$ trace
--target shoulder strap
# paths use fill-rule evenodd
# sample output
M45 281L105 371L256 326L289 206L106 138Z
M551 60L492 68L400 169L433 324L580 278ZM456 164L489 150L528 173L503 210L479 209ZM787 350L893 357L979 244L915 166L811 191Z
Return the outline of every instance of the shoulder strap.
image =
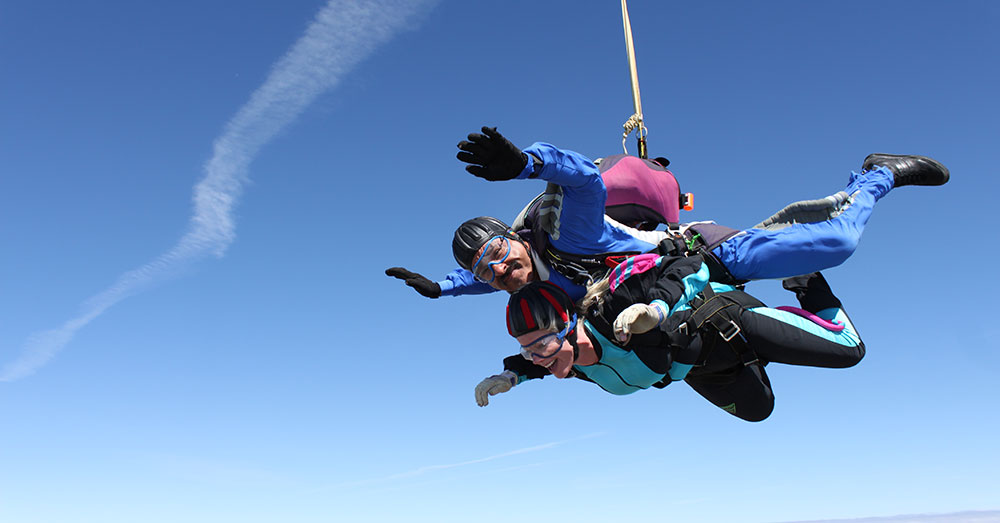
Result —
M611 270L630 256L642 254L638 251L631 251L593 254L580 254L568 253L558 250L548 242L543 253L543 258L553 269L562 274L578 285L586 286L607 276Z

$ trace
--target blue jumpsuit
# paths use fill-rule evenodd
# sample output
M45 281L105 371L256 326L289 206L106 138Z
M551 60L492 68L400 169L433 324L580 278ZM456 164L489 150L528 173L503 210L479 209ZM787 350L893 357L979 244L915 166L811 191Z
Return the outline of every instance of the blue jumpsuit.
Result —
M737 280L751 280L787 277L814 272L840 265L854 252L876 202L893 188L893 174L883 167L874 170L862 173L852 172L846 191L851 200L849 206L838 216L830 220L814 223L795 224L779 230L755 229L744 230L719 245L712 252Z
M622 252L646 252L652 250L667 234L661 231L640 231L617 223L605 218L604 211L607 192L597 167L587 158L577 153L560 149L545 143L536 143L523 150L543 162L537 178L559 185L563 190L563 198L559 239L548 238L553 247L566 253L591 254ZM471 272L460 268L449 273L444 281L439 282L443 295L483 294L497 291L488 285L475 280ZM581 298L585 291L584 287L572 283L569 278L550 268L536 255L533 260L541 278L550 281L563 289L575 300ZM534 175L533 165L530 160L517 179L526 179Z
M838 216L825 222L797 224L779 230L751 229L741 231L711 251L737 280L781 278L810 273L839 265L853 254L876 201L893 188L893 176L886 168L880 168L862 173L852 173L846 192L851 196L850 205ZM607 194L597 166L583 155L544 143L535 143L523 151L542 161L542 168L536 177L563 187L563 204L559 239L548 238L552 246L564 252L580 254L595 254L617 252L649 252L668 234L663 231L640 231L604 218L604 208ZM497 291L488 285L475 280L471 272L461 268L450 272L440 284L442 295L482 294ZM541 258L535 255L534 260L539 277L560 286L575 300L583 296L584 288L571 282L567 277L549 268ZM529 161L517 179L533 178L533 164Z

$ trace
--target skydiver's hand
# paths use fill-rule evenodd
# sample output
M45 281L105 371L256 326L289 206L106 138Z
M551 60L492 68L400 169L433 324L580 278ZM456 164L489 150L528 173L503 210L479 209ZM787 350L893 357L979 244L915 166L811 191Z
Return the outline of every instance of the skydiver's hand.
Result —
M430 298L437 298L441 296L441 289L440 285L417 273L412 272L402 267L394 267L385 270L385 274L389 276L404 280L406 285L411 287L424 296Z
M485 379L476 386L475 391L475 396L477 404L481 407L488 405L488 396L490 396L509 391L514 387L518 377L512 372L508 370L498 375L491 376Z
M633 304L620 313L615 320L613 326L616 339L623 343L628 343L632 334L643 334L662 324L667 315L666 309L659 301L652 304Z
M513 180L523 171L529 160L528 156L515 146L495 129L483 126L482 130L483 134L473 133L468 135L468 141L462 141L457 145L460 150L456 157L461 161L470 164L466 166L466 170L473 175L491 181Z

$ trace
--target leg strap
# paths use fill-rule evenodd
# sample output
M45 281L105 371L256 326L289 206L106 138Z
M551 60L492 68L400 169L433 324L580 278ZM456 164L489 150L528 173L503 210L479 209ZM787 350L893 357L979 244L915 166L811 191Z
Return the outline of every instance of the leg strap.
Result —
M702 333L703 347L695 366L702 366L710 356L719 340L726 343L738 356L745 367L758 362L758 358L743 333L739 320L740 313L745 306L755 306L761 302L739 291L718 294L711 289L711 285L706 285L700 296L691 302L694 311L687 321L679 326L679 331L684 334ZM745 297L750 299L738 299L737 295L741 298Z

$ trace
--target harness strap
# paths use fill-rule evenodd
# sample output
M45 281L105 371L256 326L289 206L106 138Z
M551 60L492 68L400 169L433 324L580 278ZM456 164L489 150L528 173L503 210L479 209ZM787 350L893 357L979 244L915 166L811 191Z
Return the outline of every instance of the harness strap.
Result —
M551 244L547 244L545 249L543 258L549 263L551 267L571 280L574 284L586 286L607 276L610 271L629 256L642 254L638 251L633 251L593 254L584 255L580 254L567 253L554 248Z
M740 286L748 282L745 280L737 280L730 272L711 251L723 241L718 241L713 244L709 244L702 234L690 228L684 231L684 243L689 255L696 254L702 256L704 262L709 269L712 281Z
M743 333L739 320L739 314L746 306L756 306L761 303L741 292L735 295L747 299L739 299L727 293L717 294L709 283L703 290L700 296L692 301L693 314L678 329L684 334L693 334L700 331L706 332L709 325L719 336L703 336L703 348L694 366L704 366L720 339L727 344L739 357L745 367L759 362L758 358Z
M658 254L665 256L689 256L700 255L710 272L710 281L740 286L746 283L746 280L737 280L711 251L722 242L717 242L713 245L708 243L701 233L690 228L679 234L672 234L660 241L655 250Z

